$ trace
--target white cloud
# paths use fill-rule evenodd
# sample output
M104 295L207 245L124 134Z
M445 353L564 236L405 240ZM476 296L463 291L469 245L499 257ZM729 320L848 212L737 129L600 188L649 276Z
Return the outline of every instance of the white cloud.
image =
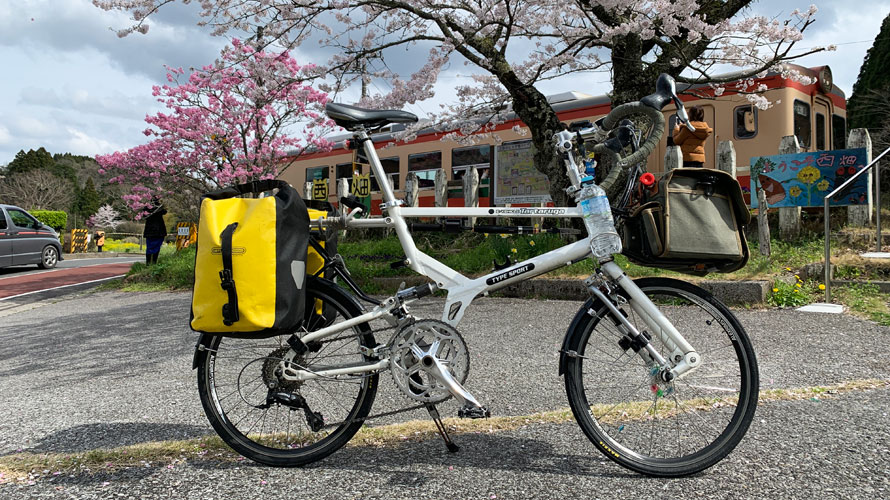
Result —
M124 148L118 144L115 144L110 141L100 138L91 136L83 131L69 127L66 129L68 136L63 143L66 144L66 151L76 154L93 156L92 155L104 153L108 153Z

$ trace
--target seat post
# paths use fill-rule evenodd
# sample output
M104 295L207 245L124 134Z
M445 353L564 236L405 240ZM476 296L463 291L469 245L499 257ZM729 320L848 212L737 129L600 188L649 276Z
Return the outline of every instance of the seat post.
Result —
M371 167L378 180L378 184L382 191L383 203L389 203L395 201L395 195L377 154L372 140L365 129L361 129L354 132L354 137L361 147L363 147Z

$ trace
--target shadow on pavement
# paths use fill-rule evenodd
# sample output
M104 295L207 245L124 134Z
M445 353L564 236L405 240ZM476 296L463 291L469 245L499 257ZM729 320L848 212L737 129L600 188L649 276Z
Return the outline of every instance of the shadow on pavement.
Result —
M181 440L195 438L214 434L210 426L201 426L180 424L143 423L134 422L132 423L100 423L79 425L53 433L37 441L36 445L23 451L33 453L71 453L82 452L98 449L109 449L150 442L173 440Z

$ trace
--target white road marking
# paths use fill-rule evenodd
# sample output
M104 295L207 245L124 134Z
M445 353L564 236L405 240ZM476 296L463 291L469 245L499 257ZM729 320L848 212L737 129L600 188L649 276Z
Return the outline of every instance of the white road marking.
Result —
M42 289L11 296L9 297L0 298L0 302L14 298L21 297L37 293L53 290L74 286L97 282L104 281L112 279L119 278L126 276L126 274L119 275L93 280L77 283L65 285Z

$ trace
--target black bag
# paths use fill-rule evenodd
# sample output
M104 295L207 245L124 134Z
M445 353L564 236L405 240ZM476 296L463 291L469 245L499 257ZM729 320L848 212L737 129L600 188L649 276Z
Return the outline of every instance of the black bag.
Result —
M306 268L309 222L306 206L296 191L283 181L267 180L235 186L205 194L201 205L195 266L195 282L192 301L191 328L196 331L233 336L270 336L293 332L304 319L306 278ZM240 198L246 194L257 194L277 190L274 195L262 198Z
M664 174L651 191L644 192L642 203L624 220L619 229L622 236L623 252L631 262L648 267L654 267L702 276L712 272L730 272L743 268L750 256L743 228L750 222L750 214L744 201L739 183L730 174L718 170L699 168L678 168Z

